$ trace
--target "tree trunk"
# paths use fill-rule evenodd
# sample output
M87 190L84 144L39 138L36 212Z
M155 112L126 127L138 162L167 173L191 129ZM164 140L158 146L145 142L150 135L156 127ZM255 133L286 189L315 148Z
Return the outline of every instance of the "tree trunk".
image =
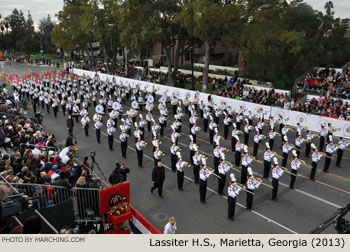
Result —
M208 41L205 41L205 55L203 71L203 79L202 92L207 92L208 86L208 73L209 69L210 53L210 41L206 40Z
M96 66L95 63L94 53L93 50L92 43L90 40L89 44L91 53L91 62L92 68L94 71Z
M174 68L172 74L172 82L174 86L175 86L177 74L179 63L180 56L182 55L183 50L181 49L183 46L183 41L179 35L178 41L178 45L176 49L174 60Z
M168 85L173 86L174 84L171 77L172 73L172 69L171 54L171 47L169 46L167 47L165 52L168 64L168 71L167 75Z

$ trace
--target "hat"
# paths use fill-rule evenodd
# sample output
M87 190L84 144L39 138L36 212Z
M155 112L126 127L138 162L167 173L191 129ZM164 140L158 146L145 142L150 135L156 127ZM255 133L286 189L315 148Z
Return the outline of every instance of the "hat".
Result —
M285 137L283 138L285 142L288 142L288 137L287 136L283 136Z
M311 145L311 148L315 150L316 149L318 148L316 146L313 142Z
M253 173L252 168L250 167L247 168L248 174L249 175L251 175L252 177Z
M273 159L273 163L276 165L278 165L278 161L277 157L274 157Z
M265 143L267 144L265 144L267 149L270 149L270 146L268 142Z
M245 120L248 124L249 121L248 118L245 118Z
M236 123L231 124L233 125L233 128L236 128L236 126L237 128Z
M175 223L176 222L176 218L174 217L170 217L169 220L170 223Z
M224 153L220 153L220 156L222 160L225 160L225 154Z
M182 159L181 154L180 152L176 152L177 157L180 159Z
M50 155L54 155L54 151L50 150L48 154Z
M332 135L329 135L329 142L332 142L333 138Z
M230 177L231 182L236 182L236 179L234 174L232 173L231 172Z
M191 141L193 141L193 136L191 135L189 136Z
M259 131L258 127L255 127L255 131L258 132L259 132Z
M295 149L294 151L293 149L292 154L294 157L297 157L297 153Z

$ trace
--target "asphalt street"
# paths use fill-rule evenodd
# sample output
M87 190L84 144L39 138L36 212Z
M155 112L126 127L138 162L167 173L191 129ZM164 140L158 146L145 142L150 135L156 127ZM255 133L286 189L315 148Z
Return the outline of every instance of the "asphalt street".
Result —
M164 199L159 198L156 192L151 194L151 174L153 166L153 156L151 142L151 133L146 130L145 139L149 144L144 151L143 169L138 167L133 136L128 139L127 159L122 159L118 132L114 134L114 151L109 151L106 133L106 115L104 119L104 125L102 129L101 144L97 143L92 123L90 122L89 137L85 136L81 123L75 123L74 134L78 141L78 156L88 155L93 151L97 151L96 160L107 178L113 170L115 161L125 162L127 167L131 169L128 179L131 183L131 202L139 212L161 231L170 216L176 216L179 233L203 234L230 233L308 233L335 213L337 209L350 203L350 152L345 150L341 168L336 167L333 159L328 174L322 172L324 160L319 161L315 182L309 180L310 169L302 166L299 170L295 185L295 190L289 189L290 175L285 173L280 180L280 185L278 193L278 202L270 201L272 188L262 185L255 192L252 212L245 210L246 198L246 192L241 192L237 199L235 221L231 222L227 218L227 197L217 195L217 178L213 176L208 180L207 205L200 204L198 185L193 183L193 167L185 168L184 192L177 191L176 174L170 171L170 148L171 144L170 135L170 125L172 120L172 110L168 104L169 116L164 138L159 137L163 142L160 149L168 154L161 159L166 168L166 178L164 186ZM55 135L56 139L63 145L68 134L66 126L66 119L63 115L61 109L56 119L52 112L48 114L45 108L43 124L46 129ZM199 151L208 156L207 165L213 167L213 147L209 143L209 135L201 131L197 136L197 142L200 146ZM182 155L189 162L189 151L188 147L189 139L188 117L183 118L183 126L178 145L183 148ZM27 72L30 68L34 72L47 71L47 68L11 64L11 66L5 65L3 71L20 73ZM263 165L253 161L252 168L256 176L262 176ZM280 137L276 137L274 149L281 155L281 144ZM265 140L262 141L258 155L258 160L263 160L263 149L265 145ZM234 164L234 155L231 151L226 153L226 160ZM311 158L304 158L305 144L303 144L301 158L311 165ZM230 140L222 140L220 145L230 149L231 144ZM251 133L249 143L249 154L252 154L253 135ZM288 133L289 142L294 143L295 133ZM326 229L325 233L337 233L332 226ZM219 129L220 135L223 135L223 125L221 117ZM89 106L89 112L91 121L95 110ZM160 115L156 105L153 111L154 116ZM232 170L238 180L241 173ZM203 128L203 122L201 118L197 124ZM130 108L130 101L123 108L126 109ZM94 172L102 176L100 171L95 168ZM271 184L270 180L263 180L267 184ZM266 126L263 133L269 133ZM229 177L227 183L225 189L226 196ZM318 138L314 142L318 146ZM338 139L334 138L337 144Z

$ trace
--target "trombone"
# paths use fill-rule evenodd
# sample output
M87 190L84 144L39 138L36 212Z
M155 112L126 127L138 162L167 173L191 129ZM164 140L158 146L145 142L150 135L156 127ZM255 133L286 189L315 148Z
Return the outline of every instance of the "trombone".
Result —
M263 164L263 161L255 159L257 158L253 156L249 156L253 159L252 160L260 164Z
M277 158L282 159L284 158L276 152L272 152Z
M206 155L200 154L200 158L208 159L208 156Z
M227 152L231 151L227 148L222 148L222 151Z
M246 192L251 194L254 195L254 193L246 189L246 186L242 184L238 183L236 183L237 185L241 187L243 191L247 191Z
M312 166L308 164L305 164L307 163L303 160L299 159L297 159L300 163L301 161L301 164L305 167L312 169Z
M217 177L217 178L221 179L221 177L214 172L216 171L212 168L208 167L206 168L208 169L213 173L211 174Z
M254 177L259 181L260 181L261 184L272 189L274 188L274 187L270 185L263 182L263 178Z
M276 132L276 136L281 136L281 133Z
M299 151L301 151L301 149L297 147L293 144L290 144L290 146Z
M333 157L328 155L324 152L320 152L320 154L324 156L326 158L330 158L328 159L334 160L334 158Z

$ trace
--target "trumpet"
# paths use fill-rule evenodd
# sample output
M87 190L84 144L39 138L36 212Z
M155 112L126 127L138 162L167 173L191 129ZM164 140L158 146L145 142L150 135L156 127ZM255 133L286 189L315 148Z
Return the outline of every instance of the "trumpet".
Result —
M295 130L291 128L288 128L290 132L295 132Z
M206 159L208 159L208 156L201 154L200 157Z
M276 133L277 136L281 136L281 134L280 133Z
M240 130L239 129L238 134L242 134L244 133Z
M340 128L335 128L334 131L340 131L342 129Z
M143 141L141 142L145 145L149 144L145 141Z
M320 134L313 134L313 137L316 138L320 138Z
M183 149L180 147L178 147L178 151L179 149L180 153Z
M162 140L158 140L158 144L162 144L163 143Z
M164 152L162 152L162 156L165 156L167 154Z

